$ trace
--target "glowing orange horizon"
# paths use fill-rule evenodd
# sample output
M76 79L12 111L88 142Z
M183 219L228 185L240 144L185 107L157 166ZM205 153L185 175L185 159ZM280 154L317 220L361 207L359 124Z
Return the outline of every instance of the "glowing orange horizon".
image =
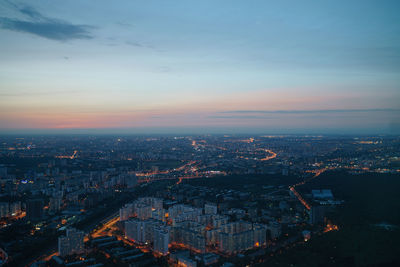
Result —
M43 103L43 107L24 105L15 107L8 104L0 108L0 129L102 129L125 128L158 127L246 127L262 126L283 127L289 125L296 127L317 124L311 120L301 121L305 114L296 114L286 115L284 120L278 118L276 114L265 115L243 114L228 115L225 111L246 110L252 111L263 110L300 110L325 109L328 103L340 100L339 96L332 95L322 96L317 94L310 96L305 96L293 89L286 89L282 91L277 90L267 91L260 90L249 93L232 93L210 99L204 96L196 98L179 99L172 103L164 104L154 108L154 103L149 103L146 109L146 103L136 107L123 104L118 106L114 104L107 105L93 103L89 106L85 106L81 103L75 107L62 105L56 107L55 103ZM357 125L360 120L353 120L347 125Z

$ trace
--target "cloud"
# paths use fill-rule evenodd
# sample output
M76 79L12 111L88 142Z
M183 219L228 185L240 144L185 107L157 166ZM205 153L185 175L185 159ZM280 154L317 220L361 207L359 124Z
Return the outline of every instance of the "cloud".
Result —
M161 66L156 68L156 72L159 72L166 73L171 71L171 68L167 66Z
M230 115L226 116L216 115L211 115L206 118L215 119L273 119L271 118L267 118L263 116L257 115Z
M77 25L64 21L47 17L43 15L32 7L28 7L18 8L13 6L20 14L27 18L26 20L17 19L4 17L0 17L0 27L4 29L20 32L30 33L47 39L64 41L76 39L89 39L93 38L90 31L93 27L85 25Z
M245 110L223 111L218 113L227 114L318 114L325 113L323 114L334 113L344 113L377 112L399 112L400 110L400 109L328 109L324 110Z
M12 97L31 96L43 96L60 95L67 94L65 95L76 94L82 92L78 90L65 90L63 91L34 91L36 92L28 91L22 91L18 92L14 91L10 92L0 92L0 97Z
M133 25L129 23L120 21L119 21L115 23L119 25L121 26L128 27L133 27Z
M131 46L143 48L154 49L156 48L152 45L142 43L135 41L126 41L125 44Z
M24 14L33 19L47 19L44 17L37 11L34 8L27 6L19 9L18 9L20 13Z
M143 47L144 45L140 43L131 41L126 41L125 43L128 45L138 47Z

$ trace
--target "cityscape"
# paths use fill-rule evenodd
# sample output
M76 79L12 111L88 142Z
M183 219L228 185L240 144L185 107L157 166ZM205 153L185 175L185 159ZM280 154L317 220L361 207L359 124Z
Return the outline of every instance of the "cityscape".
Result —
M272 263L274 258L284 250L293 250L317 237L341 230L340 219L335 217L347 202L339 187L317 181L340 175L363 177L370 175L399 177L400 169L400 138L387 136L365 136L361 137L277 135L261 136L212 135L198 136L164 136L84 136L68 137L62 136L2 137L0 141L1 169L1 229L3 260L11 266L152 266L156 265L199 266L239 266L243 264L259 265ZM386 224L389 228L397 225Z
M0 267L387 267L400 265L400 1L348 0L303 1L242 0L84 0L0 0Z

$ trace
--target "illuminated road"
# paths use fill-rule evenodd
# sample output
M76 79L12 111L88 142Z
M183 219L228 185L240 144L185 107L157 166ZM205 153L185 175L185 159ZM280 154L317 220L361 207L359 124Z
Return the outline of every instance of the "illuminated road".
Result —
M143 252L147 253L151 251L150 250L148 246L144 245L139 245L128 239L123 235L119 235L112 232L118 228L114 225L119 221L119 216L118 216L111 219L104 223L104 225L100 228L94 231L91 235L92 238L95 238L107 236L113 236L115 237L119 240L130 246L134 246L134 247L139 249ZM90 239L87 237L85 237L84 242L88 241Z
M312 209L311 208L311 207L302 197L295 189L294 186L290 186L289 188L292 193L293 191L293 193L298 199L306 208L308 210Z
M180 177L177 182L176 185L178 185L182 182L183 178L181 177Z
M43 257L43 261L48 261L54 256L58 256L58 252L55 252L49 255L44 258Z
M210 166L199 168L197 161L191 161L178 168L161 172L142 173L136 174L142 178L138 178L138 183L147 183L155 181L174 180L178 179L177 184L179 184L185 179L194 179L207 177L217 175L226 175L226 172L220 171L214 171L198 172L200 169L209 168ZM150 176L158 174L167 174L176 171L182 171L188 175L181 176L165 177L155 178Z
M278 154L272 151L273 150L265 149L265 152L269 153L271 155L264 157L266 158L259 159L262 161L266 161L276 158L277 155Z
M308 210L312 209L311 208L311 204L310 206L301 195L296 191L295 187L302 185L303 185L308 182L317 177L327 170L326 168L322 169L321 169L310 171L308 171L314 173L314 174L311 178L303 180L303 181L289 187L290 190L298 199L306 208Z
M136 173L136 176L143 177L147 177L155 175L164 174L168 174L172 172L179 171L181 171L196 163L196 161L191 161L177 168L169 170L163 171L158 171L143 173ZM147 180L146 178L145 181Z
M176 185L180 184L184 179L195 179L204 178L204 175L196 175L192 176L185 176L179 177L177 182ZM175 179L177 178L173 178L171 179Z
M178 180L176 184L179 184L183 181L181 180L190 179L196 179L203 178L207 175L200 174L198 175L185 176L177 177L170 177L158 178L154 178L150 179L150 178L143 180L138 181L138 183L144 183L156 181L174 180L178 179ZM227 173L221 172L221 174L225 175Z
M77 154L78 151L76 149L73 154L70 158L71 159L72 159L76 158Z
M10 217L9 219L13 221L24 218L26 216L26 212L22 211L24 212L22 212L17 215ZM9 221L8 222L5 220L1 220L0 223L0 228L4 228L9 226L13 223Z
M97 229L93 232L90 234L92 238L96 238L102 236L104 236L107 228L111 228L115 223L119 221L119 216L118 216L111 219L102 225L101 228ZM87 241L86 239L85 241Z
M21 219L25 217L26 216L26 212L24 211L19 214L13 217L15 219Z
M91 234L92 238L94 238L106 235L111 235L108 233L106 233L106 229L109 228L110 228L119 220L119 216L115 217L114 217L108 221L103 224L102 227L96 230ZM55 248L51 248L44 256L41 256L26 266L29 266L35 262L40 261L49 261L53 256L57 256L59 252L55 251ZM88 235L84 237L84 242L87 242L89 239Z
M299 183L293 186L293 187L303 185L308 182L322 174L324 172L328 170L329 169L334 169L332 168L322 168L324 169L320 169L309 171L305 171L308 172L313 173L315 174L311 177L307 179L306 179Z
M76 150L74 150L73 155L69 156L56 156L56 158L62 158L75 159L77 156L78 151Z

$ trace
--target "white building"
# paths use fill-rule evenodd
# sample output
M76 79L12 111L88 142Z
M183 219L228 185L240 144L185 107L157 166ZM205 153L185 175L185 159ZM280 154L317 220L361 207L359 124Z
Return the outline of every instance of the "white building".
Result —
M219 243L219 236L220 230L218 229L213 229L206 231L206 241L207 245L217 245L215 244Z
M253 239L254 241L253 231L249 230L247 231L232 233L220 232L219 237L219 250L226 253L237 253L246 250L250 249L254 246Z
M218 249L223 252L231 254L234 253L238 253L255 247L266 246L266 232L267 226L262 224L254 224L247 222L243 221L239 221L221 225L220 227L207 231L206 235L207 239L207 244L212 245L218 244Z
M134 207L133 203L128 203L130 204L127 204L121 208L120 209L119 211L120 215L120 221L125 221L129 219L129 218L133 216L133 211Z
M152 209L150 205L139 202L140 203L135 203L135 213L139 219L144 220L148 219L152 217Z
M229 219L229 217L220 215L215 215L213 218L212 222L213 228L219 228L223 225L228 223Z
M163 227L155 227L154 230L154 251L165 256L166 255L168 254L168 247L170 240L169 241L170 233L169 228L165 226L161 226Z
M140 243L145 243L146 240L145 235L145 230L144 232L145 226L145 222L140 220L134 219L130 219L126 221L125 222L125 236L130 240Z
M163 209L157 209L152 211L152 215L151 218L157 220L165 222L166 220L165 214L165 210Z
M202 215L202 209L200 208L195 208L190 206L179 204L173 206L168 209L169 217L169 218L172 222L173 226L180 222L187 221L193 221L193 222L197 221L198 217L198 216Z
M158 221L150 219L146 220L140 220L136 218L133 218L126 221L125 222L125 236L129 239L137 243L145 244L146 243L150 243L154 241L154 228L162 225L162 223Z
M138 202L143 203L149 205L150 205L153 210L162 209L163 207L163 199L159 198L151 197L142 197L138 199Z

